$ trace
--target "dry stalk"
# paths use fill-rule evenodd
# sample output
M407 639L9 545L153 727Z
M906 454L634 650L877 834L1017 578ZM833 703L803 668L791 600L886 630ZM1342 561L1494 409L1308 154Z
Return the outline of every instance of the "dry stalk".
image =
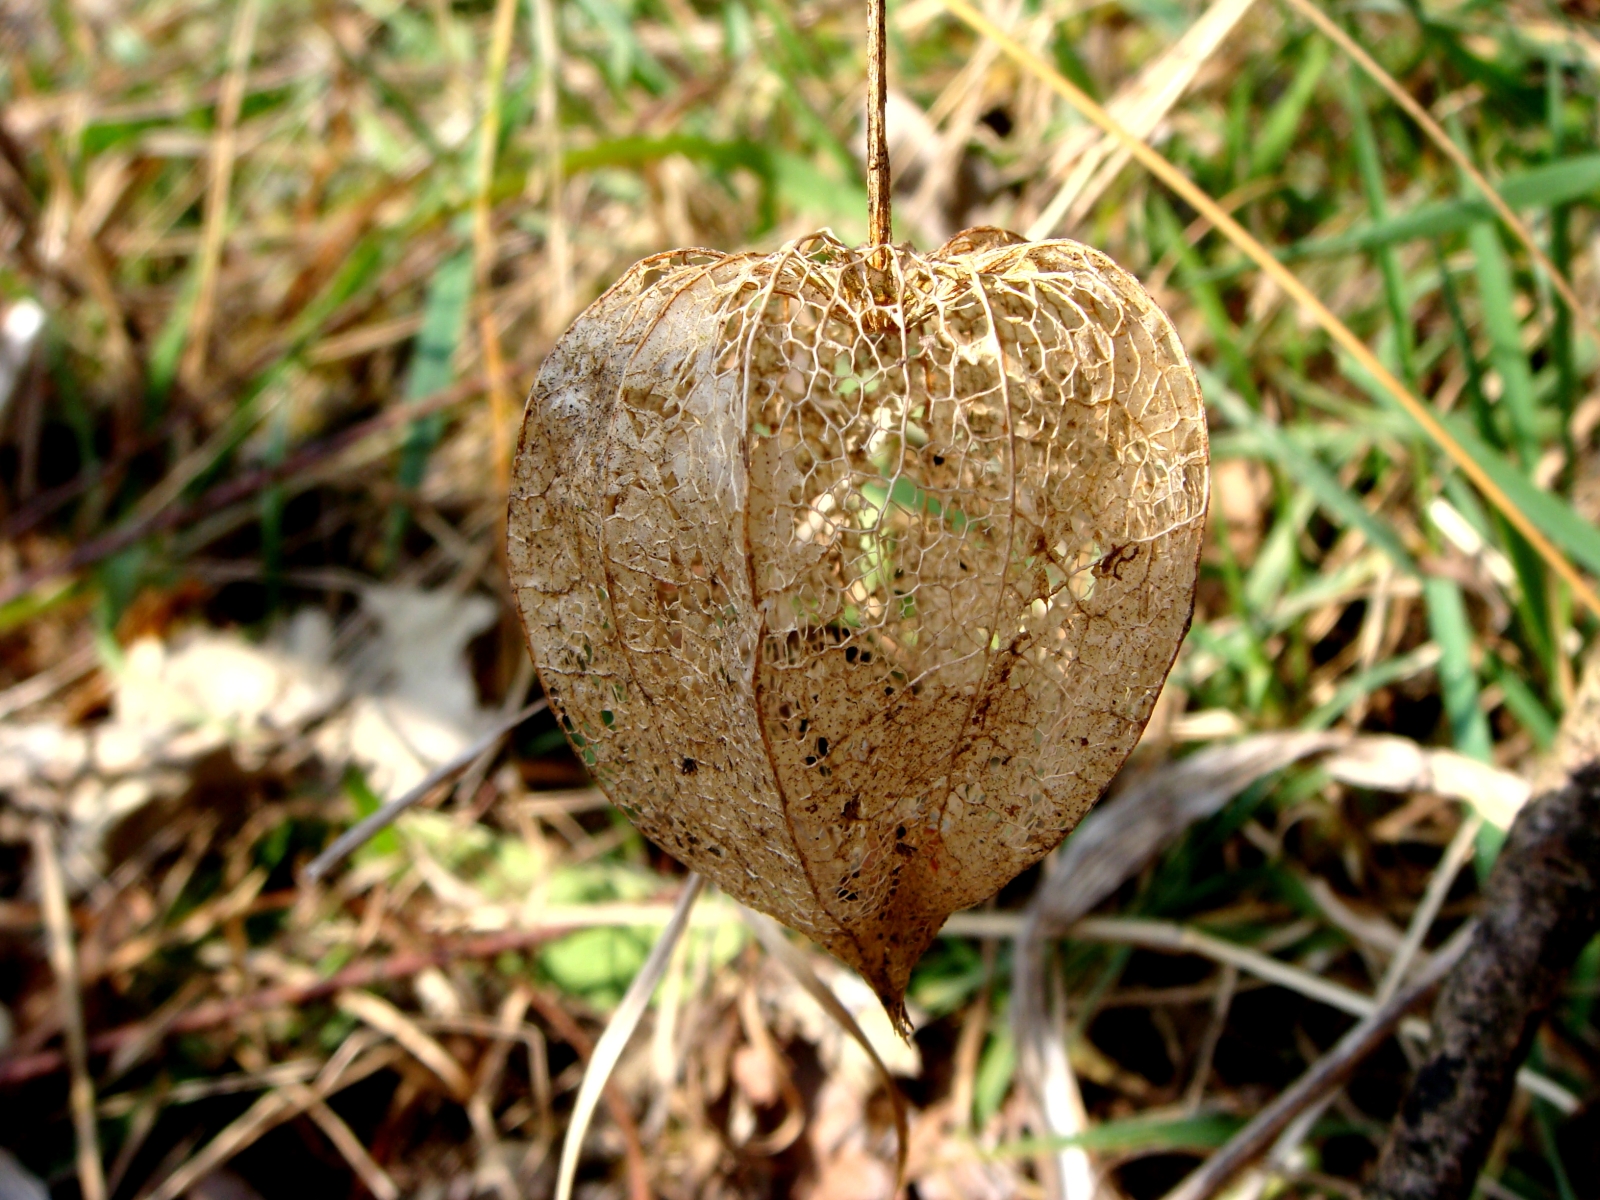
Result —
M890 158L886 126L887 82L886 61L885 0L868 0L867 47L867 103L866 122L867 158L866 165L869 213L869 245L887 245L892 243L892 231Z
M32 824L32 846L52 968L56 978L60 1014L70 1075L69 1101L76 1137L76 1167L83 1200L106 1200L106 1188L96 1126L94 1085L86 1063L88 1053L70 914L56 846L54 830L47 817L39 817Z
M199 389L205 369L212 326L215 317L218 273L227 224L233 170L238 142L237 128L261 7L261 0L245 0L236 11L228 49L228 71L217 106L217 130L212 140L201 249L197 262L199 285L181 373L191 388Z

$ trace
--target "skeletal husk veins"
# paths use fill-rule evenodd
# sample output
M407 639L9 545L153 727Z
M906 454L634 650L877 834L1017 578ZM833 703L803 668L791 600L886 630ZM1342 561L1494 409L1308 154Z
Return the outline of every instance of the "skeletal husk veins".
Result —
M1207 433L1197 385L1169 322L1135 280L1098 252L1065 240L1030 244L995 230L971 230L930 256L888 246L853 250L820 233L763 256L680 250L641 261L576 320L545 361L526 412L510 506L510 561L522 619L552 707L596 780L651 839L732 894L822 944L871 981L897 1020L911 968L950 913L984 899L1058 843L1102 793L1140 734L1190 618L1207 494Z

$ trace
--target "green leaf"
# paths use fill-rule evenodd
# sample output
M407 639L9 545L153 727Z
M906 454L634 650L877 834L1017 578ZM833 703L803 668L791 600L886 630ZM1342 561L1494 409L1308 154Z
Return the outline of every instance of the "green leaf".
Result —
M975 1076L973 1091L974 1117L976 1126L981 1129L998 1110L1010 1088L1016 1069L1017 1055L1009 1024L1007 1022L990 1035Z
M1431 634L1440 651L1440 659L1437 667L1443 704L1456 750L1486 763L1491 757L1492 741L1487 719L1481 707L1478 677L1471 660L1475 636L1467 617L1460 589L1453 581L1432 576L1423 582Z
M652 940L651 934L631 928L606 926L582 930L562 938L545 947L538 956L540 965L557 987L566 992L581 996L598 1007L607 1009L614 1006L645 960Z
M1468 237L1474 253L1484 325L1490 341L1489 362L1499 376L1502 387L1501 401L1509 414L1514 443L1524 470L1532 470L1539 456L1532 371L1522 347L1521 326L1514 309L1516 291L1499 232L1493 224L1482 222L1473 226Z
M1318 83L1330 60L1331 50L1326 39L1315 37L1310 39L1300 65L1288 87L1257 128L1250 163L1250 175L1257 176L1270 173L1280 166L1292 145Z
M1028 1157L1043 1152L1074 1147L1108 1153L1171 1150L1210 1150L1221 1146L1244 1124L1240 1118L1218 1114L1198 1117L1135 1117L1104 1122L1075 1135L1048 1138L1026 1139L1004 1143L991 1152L994 1157Z
M1306 239L1290 247L1282 256L1286 259L1339 256L1391 244L1461 232L1482 221L1497 219L1493 210L1482 196L1424 204L1387 218L1366 223L1339 235ZM1585 198L1600 189L1600 153L1560 159L1504 178L1495 189L1513 210L1567 203Z
M352 767L346 772L343 782L343 789L354 805L358 820L364 819L377 811L383 802L371 789L363 773L357 768ZM387 856L399 852L400 844L396 830L391 826L381 830L355 852L356 861L364 861Z

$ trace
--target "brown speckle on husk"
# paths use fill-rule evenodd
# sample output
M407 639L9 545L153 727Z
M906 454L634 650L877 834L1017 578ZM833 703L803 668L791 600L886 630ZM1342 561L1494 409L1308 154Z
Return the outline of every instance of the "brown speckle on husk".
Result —
M643 260L577 319L546 360L527 408L510 505L510 562L522 618L550 700L596 780L654 841L733 895L812 938L864 974L899 1022L910 970L950 913L984 899L1055 846L1102 793L1137 740L1190 619L1207 495L1207 433L1198 387L1170 324L1137 282L1100 253L1069 241L1029 243L995 230L970 230L930 256L888 246L853 250L820 233L764 256L679 251Z

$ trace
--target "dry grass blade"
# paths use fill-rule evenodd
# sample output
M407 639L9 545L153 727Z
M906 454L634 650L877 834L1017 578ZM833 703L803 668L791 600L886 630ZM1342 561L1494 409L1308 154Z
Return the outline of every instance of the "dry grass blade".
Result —
M376 1162L348 1124L301 1078L289 1077L279 1084L287 1100L310 1117L376 1200L399 1200L400 1190L388 1173ZM255 1081L264 1081L274 1073L259 1048L253 1045L244 1045L237 1054L240 1062L250 1067ZM347 1061L351 1056L348 1052L337 1061Z
M299 1100L291 1099L286 1090L276 1090L265 1095L214 1137L202 1150L180 1166L144 1196L142 1200L175 1200L208 1174L255 1142L271 1128L295 1117L305 1110L303 1101L322 1100L393 1064L401 1055L397 1048L385 1045L373 1048L357 1057L342 1047L311 1086L295 1085ZM364 1033L347 1039L347 1046L364 1047L369 1035Z
M484 356L485 384L490 403L491 446L497 490L504 492L509 488L510 448L508 438L511 404L503 354L490 299L491 276L495 255L491 197L497 147L502 120L504 86L517 10L517 0L497 0L484 85L484 109L476 159L477 177L473 209L474 272L479 334Z
M56 664L37 674L19 682L0 692L0 720L45 700L96 669L100 660L97 649L93 646L82 648Z
M467 1105L468 1117L478 1144L479 1160L493 1187L503 1200L518 1200L519 1194L513 1174L506 1161L493 1113L493 1096L501 1080L511 1048L519 1037L529 1002L529 988L520 984L511 989L501 1004L494 1026L501 1035L492 1042L481 1059L475 1072L473 1095ZM525 1043L531 1047L538 1043L530 1036Z
M549 250L548 283L545 305L545 328L552 332L564 327L573 306L573 262L565 206L561 132L558 108L558 77L560 66L560 52L554 0L531 0L533 30L538 68L538 120L547 194Z
M1139 137L1149 137L1191 85L1201 69L1253 5L1254 0L1215 0L1175 43L1148 64L1105 107ZM1044 210L1025 232L1030 239L1046 238L1063 228L1072 229L1084 216L1126 163L1130 153L1105 132L1069 160L1067 177Z
M470 1096L472 1089L470 1080L461 1064L436 1040L419 1027L412 1018L388 1001L372 993L351 990L341 993L336 998L339 1007L379 1031L391 1037L416 1059L434 1073L457 1099L464 1101Z
M1501 830L1507 828L1532 791L1527 780L1495 766L1451 750L1425 747L1405 738L1367 734L1350 740L1322 759L1322 767L1335 779L1350 786L1397 792L1424 792L1465 802L1484 820Z
M889 0L888 99L898 167L896 277L852 276L864 239L864 5L612 0L214 5L0 0L0 981L0 1137L32 1177L75 1190L73 1084L92 1079L108 1200L219 1188L553 1200L564 1132L594 1046L698 865L610 809L614 775L646 757L617 727L753 673L764 723L680 724L641 794L698 796L702 816L827 871L794 887L840 917L970 871L974 833L999 855L1089 821L1032 884L950 914L906 982L915 1039L889 1036L863 981L783 931L877 1048L907 1104L906 1192L931 1200L1157 1200L1418 970L1482 901L1470 822L1509 823L1575 695L1574 651L1600 628L1551 568L1310 312L1112 134L936 0ZM1594 588L1600 591L1600 360L1562 282L1600 311L1600 42L1515 4L1400 8L1311 0L1443 126L1566 277L1558 284L1450 155L1297 7L1228 0L961 0L1081 88L1235 218L1386 363ZM876 1066L744 927L738 901L711 880L582 1137L575 1196L888 1198L897 1137ZM1189 524L1203 560L1191 627L1131 770L1056 823L1035 821L1058 775L1030 739L1091 689L1058 674L1008 747L972 732L1033 688L1057 632L1031 602L1152 599L1118 522L1086 542L1012 535L1087 490L1078 454L1139 405L1153 358L1116 359L1109 398L1086 373L1118 331L1091 289L1045 297L1037 271L997 277L988 264L1041 250L977 225L1041 231L1053 217L1138 274L1201 371L1187 422L1216 431L1216 459L1171 489L1212 509ZM578 312L662 248L682 245L724 298L685 294L597 350L633 358L614 386L554 399L551 425L610 426L588 452L553 455L616 483L580 496L605 561L574 582L571 555L545 559L555 627L624 630L628 663L538 661L552 700L349 858L301 873L334 839L542 693L511 614L500 425ZM1581 1100L1600 1089L1600 955L1583 958L1541 1038L1556 1078L1524 1074L1486 1194L1600 1196ZM1354 1194L1397 1099L1393 1078L1430 1030L1425 1001L1348 1079L1303 1108L1223 1194ZM72 1053L28 841L49 813L67 886L85 1047ZM1299 729L1347 734L1229 799L1182 772L1132 812L1146 773L1284 749L1249 735ZM416 588L491 622L459 651L444 621L393 629L367 595ZM769 736L788 811L766 819L760 786L728 768L736 733ZM747 513L793 553L724 564L704 552ZM1118 689L1148 629L1140 618L1079 645ZM907 266L936 259L947 342L919 326ZM381 1017L456 1083L336 1003L349 990L381 996L404 1020ZM719 389L738 393L703 477L682 471ZM818 714L819 660L870 715ZM552 490L528 491L529 545L550 548ZM1012 488L1041 445L1075 478ZM326 1081L377 1054L388 1064L322 1100ZM715 385L679 395L679 365L699 356ZM957 740L974 767L937 811ZM586 715L560 706L579 673L598 701ZM651 604L671 621L648 646L632 625ZM1011 1026L1037 996L1032 1046ZM731 476L757 506L706 489ZM781 279L737 272L782 257ZM417 727L411 700L451 728Z
M692 873L685 882L667 926L663 929L646 960L634 978L589 1057L564 1139L557 1177L556 1200L571 1200L579 1157L592 1117L612 1072L645 1011L689 922L689 917L705 883L703 877Z
M71 1077L69 1100L76 1136L76 1162L79 1185L84 1200L105 1200L107 1194L96 1125L94 1088L87 1066L87 1048L71 920L53 828L44 816L33 821L33 854L49 947L49 956L57 982L58 1000Z
M1120 124L1106 110L1037 55L1008 35L965 0L942 0L948 10L979 33L1000 45L1018 64L1045 83L1124 146L1134 158L1205 217L1306 311L1343 350L1390 395L1567 584L1588 611L1600 617L1600 593L1491 477L1422 400L1378 360L1362 340L1256 238L1166 158Z
M1091 813L1059 851L1053 870L1032 900L1015 950L1012 1020L1020 1077L1031 1096L1046 1136L1063 1137L1078 1131L1071 1127L1071 1107L1061 1101L1074 1090L1062 1030L1048 1019L1045 1004L1044 956L1046 939L1064 932L1196 823L1214 813L1232 797L1258 779L1302 759L1346 744L1345 735L1318 732L1264 734L1202 751L1186 759L1155 768ZM1057 1151L1052 1187L1062 1188L1078 1171L1069 1151ZM1236 960L1230 965L1251 969Z
M1111 801L1098 807L1063 846L1050 877L1030 903L1030 920L1036 921L1039 937L1057 934L1089 912L1198 821L1203 820L1253 782L1309 757L1340 747L1350 740L1347 734L1321 732L1264 733L1204 750L1137 777Z
M1090 917L1076 923L1069 932L1076 939L1129 945L1180 953L1192 953L1235 967L1244 972L1351 1015L1364 1016L1373 1011L1373 1001L1358 991L1246 946L1207 933L1192 927L1169 922L1136 918Z
M247 0L237 9L228 49L228 72L217 108L218 127L212 141L201 250L198 260L199 283L198 294L182 370L191 387L199 387L204 372L217 300L217 279L226 232L234 163L238 145L237 126L244 98L245 82L261 9L261 0Z
M1482 816L1472 815L1462 821L1431 875L1421 901L1414 913L1403 938L1393 954L1377 986L1373 999L1380 1009L1398 992L1413 964L1459 872L1471 856L1484 823ZM1276 1170L1286 1166L1334 1097L1331 1093L1309 1106L1296 1117L1278 1138L1267 1158L1268 1165Z
M304 1107L318 1127L335 1147L367 1189L378 1200L399 1200L401 1191L387 1172L373 1159L365 1146L344 1120L303 1084L292 1084L287 1090L290 1101Z
M132 517L121 525L82 542L57 561L14 574L0 586L0 607L31 593L61 584L85 569L131 547L151 535L183 526L251 498L276 483L314 473L367 439L392 432L396 428L453 408L481 394L482 379L470 377L410 404L389 406L382 413L287 455L280 461L249 469L212 488L191 503L177 501L182 486L172 489L173 501L160 508ZM515 372L532 368L532 359L518 361Z
M1600 346L1600 315L1580 298L1568 278L1546 255L1527 226L1460 147L1427 111L1363 48L1318 7L1314 0L1289 0L1290 5L1355 61L1424 131L1430 139L1472 182L1484 199L1522 244L1572 311L1582 317L1596 343Z
M1458 873L1470 857L1483 824L1482 817L1472 816L1463 820L1430 877L1421 902L1414 913L1399 950L1394 955L1375 992L1375 1001L1382 1005L1397 992L1421 949L1424 941L1448 895Z

